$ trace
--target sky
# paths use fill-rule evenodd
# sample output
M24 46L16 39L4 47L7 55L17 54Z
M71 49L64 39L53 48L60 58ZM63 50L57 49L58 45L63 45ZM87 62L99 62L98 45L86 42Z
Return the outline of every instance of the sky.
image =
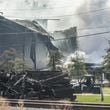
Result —
M50 32L58 30L62 30L67 29L71 27L77 27L77 30L78 36L86 35L90 34L103 32L108 31L110 30L110 0L0 0L0 11L2 11L4 16L10 19L44 19L42 18L51 19L61 19L59 20L49 20L48 23L48 31ZM102 60L102 55L103 57L105 53L105 49L108 48L108 44L107 40L110 39L110 33L106 34L103 34L95 36L83 37L85 38L78 37L79 49L87 54L87 61L90 62L100 63Z

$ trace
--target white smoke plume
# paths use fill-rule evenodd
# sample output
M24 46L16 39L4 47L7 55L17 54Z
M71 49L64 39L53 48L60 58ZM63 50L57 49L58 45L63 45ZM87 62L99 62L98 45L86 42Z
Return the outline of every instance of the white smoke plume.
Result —
M73 58L78 58L76 57L81 58L84 60L86 60L88 57L85 52L81 51L77 50L79 51L75 51L75 52L70 54L70 56L69 54L64 62L64 67L68 67L69 64L72 64L75 63L70 60Z

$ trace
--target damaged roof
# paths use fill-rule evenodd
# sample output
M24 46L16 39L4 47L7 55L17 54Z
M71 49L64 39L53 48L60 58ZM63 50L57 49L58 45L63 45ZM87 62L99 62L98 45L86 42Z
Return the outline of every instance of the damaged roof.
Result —
M0 25L3 26L7 27L8 29L8 27L12 29L14 31L15 30L19 32L19 30L20 32L22 28L23 29L24 27L24 29L27 28L26 30L30 31L30 30L34 32L36 32L43 35L46 35L51 38L53 37L50 35L49 34L37 21L33 20L34 21L26 20L11 20L4 18L6 17L0 16ZM21 28L20 30L19 28L20 28ZM1 32L3 32L2 30ZM5 30L6 32L6 29Z
M34 19L33 21L29 20L16 20L14 21L20 25L24 26L36 32L41 34L50 36L48 32L36 21Z
M50 37L51 37L47 31L40 26L37 22L37 21L21 20L11 20L4 18L6 17L0 16L0 36L4 36L2 35L6 36L13 35L13 36L16 35L24 36L22 35L30 36L34 36L38 37L41 41L42 42L46 45L48 49L57 50L57 49L51 42Z

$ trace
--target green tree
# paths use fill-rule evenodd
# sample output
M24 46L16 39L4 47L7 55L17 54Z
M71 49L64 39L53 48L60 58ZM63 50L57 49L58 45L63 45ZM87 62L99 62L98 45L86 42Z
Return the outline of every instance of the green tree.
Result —
M105 54L103 64L104 68L104 71L106 75L106 77L110 82L110 48L106 50L106 56Z
M1 68L8 71L12 70L14 66L14 61L16 57L16 50L12 48L8 48L10 49L5 50L1 56L3 60L1 64L0 63L0 68Z
M79 55L80 54L76 54L76 56L72 58L71 56L71 61L69 62L71 62L68 66L68 67L70 74L71 78L75 77L76 76L77 77L79 82L80 82L81 77L85 74L87 74L85 63L84 57Z
M14 62L13 70L18 71L16 72L21 72L27 70L32 70L32 68L28 66L26 61L22 61L24 60L20 58L16 58Z
M0 69L2 69L8 71L13 71L11 70L15 71L22 72L20 71L31 70L33 69L27 65L29 64L22 58L18 55L15 49L11 48L10 48L6 50L5 50L2 55L1 58L3 60L0 65Z
M61 59L63 58L63 54L62 53L58 51L59 52L55 52L51 53L49 57L50 59L48 66L50 67L52 71L54 71L58 70L57 65L61 65Z

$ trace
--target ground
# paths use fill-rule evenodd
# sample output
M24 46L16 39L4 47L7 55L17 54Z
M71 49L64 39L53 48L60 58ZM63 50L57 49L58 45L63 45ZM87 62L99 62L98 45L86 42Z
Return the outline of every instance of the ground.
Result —
M77 94L77 101L80 102L85 102L92 103L90 102L94 103L110 103L110 87L106 88L103 88L104 97L104 101L102 102L101 101L101 94Z

